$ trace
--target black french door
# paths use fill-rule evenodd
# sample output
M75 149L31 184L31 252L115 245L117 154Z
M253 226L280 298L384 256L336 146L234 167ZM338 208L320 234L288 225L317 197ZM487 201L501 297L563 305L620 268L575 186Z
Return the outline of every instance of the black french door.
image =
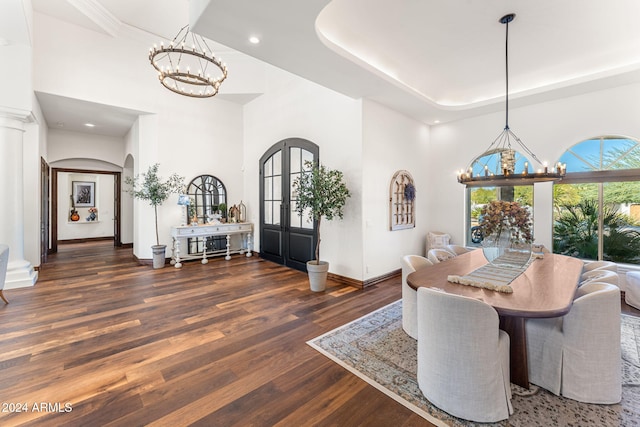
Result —
M292 187L297 176L304 172L304 162L308 160L314 162L318 160L319 150L318 146L310 141L298 138L290 138L277 143L266 152L260 160L260 254L262 258L306 272L306 262L314 258L316 240L315 233L315 221L310 221L307 215L299 215L295 209L296 205Z

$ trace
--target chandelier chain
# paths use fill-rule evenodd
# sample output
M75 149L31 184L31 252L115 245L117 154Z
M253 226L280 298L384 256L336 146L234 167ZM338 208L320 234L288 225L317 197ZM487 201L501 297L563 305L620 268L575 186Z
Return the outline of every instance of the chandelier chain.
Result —
M534 154L509 127L509 24L515 17L515 13L505 15L499 19L500 23L505 24L505 125L502 131L482 154L473 160L466 171L461 169L458 173L458 181L468 186L495 186L531 184L535 182L556 181L562 179L566 172L566 164L557 163L551 169ZM530 172L528 158L543 166L543 168ZM514 150L511 141L512 137L519 147L519 151ZM526 157L522 156L518 157L519 152L525 153ZM517 167L522 171L515 171Z

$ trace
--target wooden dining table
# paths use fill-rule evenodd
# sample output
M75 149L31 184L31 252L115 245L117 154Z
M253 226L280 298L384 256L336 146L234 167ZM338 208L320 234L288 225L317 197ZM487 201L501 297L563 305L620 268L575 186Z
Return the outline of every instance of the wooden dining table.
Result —
M437 288L449 293L479 299L492 306L497 312L500 318L500 328L510 335L510 366L512 383L529 388L525 324L526 318L547 318L563 316L570 311L584 263L578 259L557 254L545 253L542 258L534 259L526 270L511 282L513 293L507 293L449 282L446 278L450 275L464 276L488 263L480 248L442 262L421 268L407 276L407 283L414 289L421 287Z

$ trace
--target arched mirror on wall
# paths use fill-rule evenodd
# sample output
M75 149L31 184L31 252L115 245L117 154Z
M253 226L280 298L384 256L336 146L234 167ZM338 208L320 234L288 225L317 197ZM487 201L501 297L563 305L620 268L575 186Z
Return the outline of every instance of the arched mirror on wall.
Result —
M227 195L225 186L219 179L211 175L200 175L193 179L189 184L187 188L187 193L191 201L192 205L199 222L204 223L210 222L213 215L220 211L222 218L226 220L228 211L227 204Z
M190 200L191 205L188 209L193 211L197 217L200 224L211 222L216 214L221 214L221 222L226 222L228 213L227 198L227 192L224 183L214 176L210 175L200 175L191 180L187 188L187 194ZM192 238L188 239L188 254L202 253L205 247L209 253L223 250L226 246L226 238L223 236L212 236L201 238ZM194 215L189 212L187 214L190 222Z

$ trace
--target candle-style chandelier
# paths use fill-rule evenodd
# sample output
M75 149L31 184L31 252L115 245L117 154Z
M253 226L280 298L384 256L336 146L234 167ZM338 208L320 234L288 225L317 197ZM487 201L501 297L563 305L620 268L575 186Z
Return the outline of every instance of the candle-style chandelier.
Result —
M489 187L496 186L508 186L532 184L536 182L555 181L561 180L566 172L566 164L558 163L550 168L546 163L541 162L538 158L511 130L508 123L509 104L508 67L508 31L509 23L516 17L513 13L501 17L499 22L506 25L505 61L506 77L506 116L504 129L483 153L473 161L467 170L460 170L457 176L458 182L472 187L483 186ZM539 164L541 168L529 170L530 165L525 157L519 156L511 144L512 140L516 142L524 152Z
M217 94L220 86L227 76L227 69L225 64L215 57L212 50L208 45L203 37L189 31L189 25L182 28L170 44L165 47L162 41L160 47L154 46L149 49L149 59L154 68L158 71L158 77L162 85L174 92L182 95L199 98L211 97Z

